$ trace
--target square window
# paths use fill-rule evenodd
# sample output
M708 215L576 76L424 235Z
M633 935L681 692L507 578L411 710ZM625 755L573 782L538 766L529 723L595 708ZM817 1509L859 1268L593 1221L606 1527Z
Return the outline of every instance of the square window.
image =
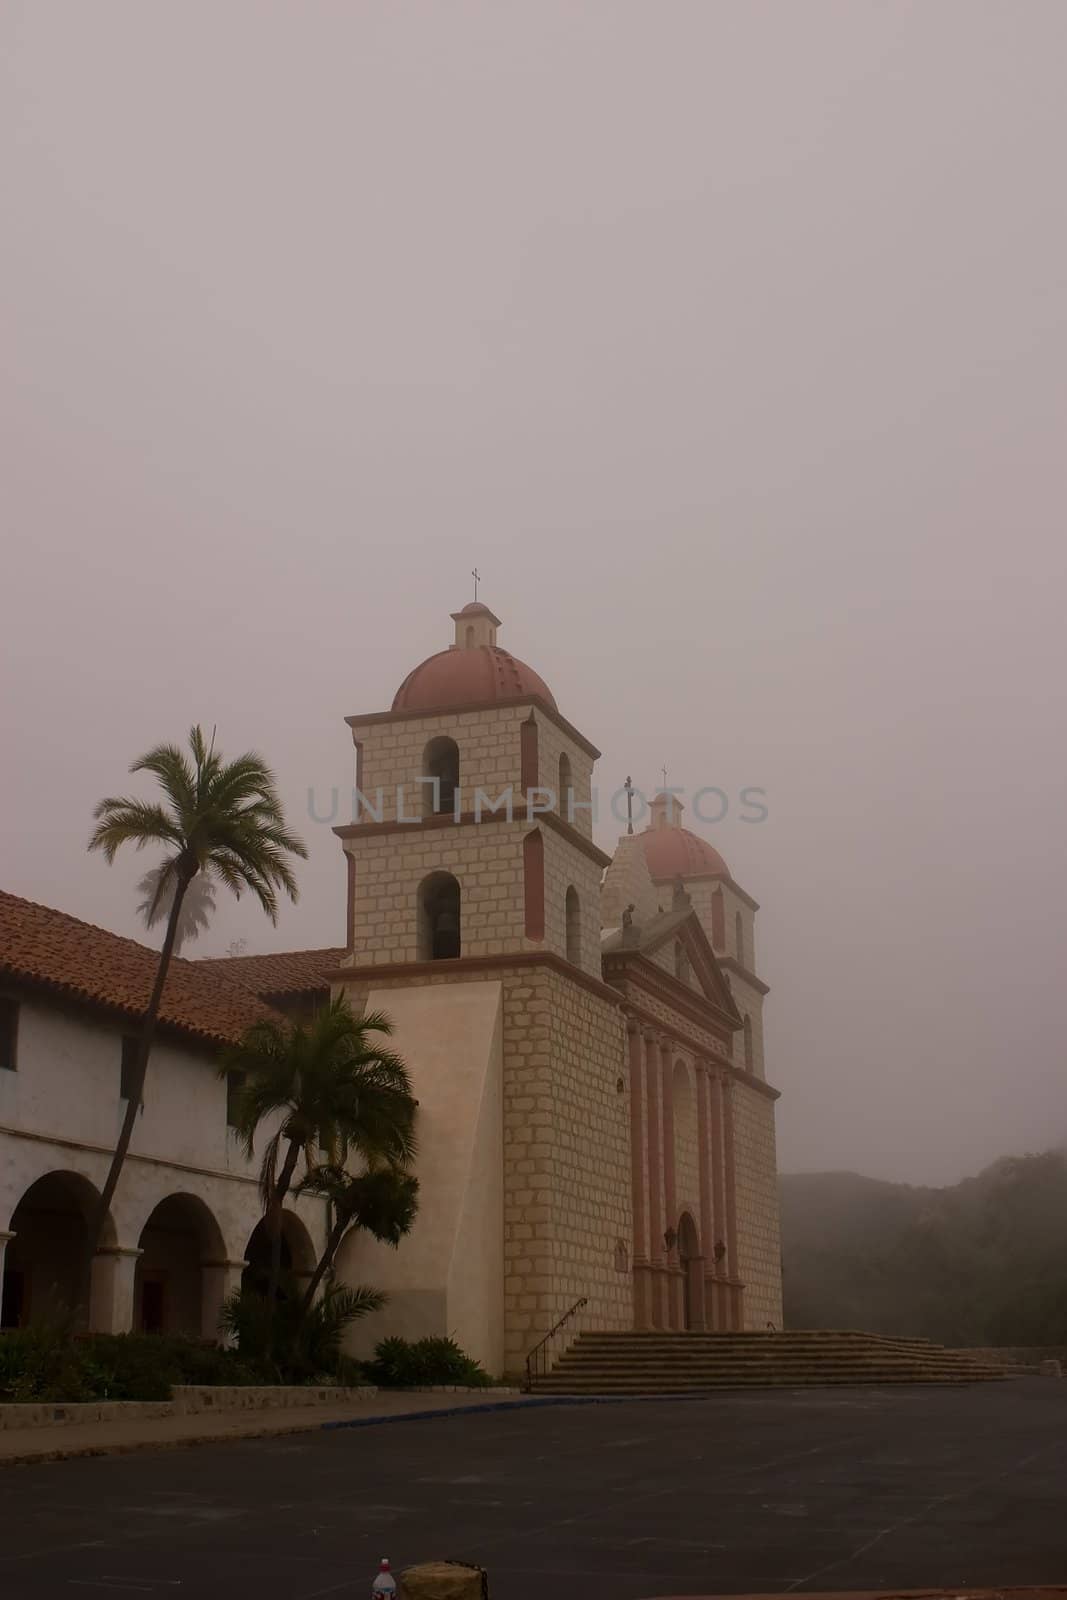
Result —
M123 1036L121 1054L120 1077L120 1096L124 1099L130 1099L135 1081L135 1071L139 1042L137 1038L130 1036Z
M237 1127L238 1096L246 1080L246 1074L239 1071L229 1071L226 1076L226 1109L227 1127L232 1128Z
M15 1071L17 1063L18 1002L10 997L0 997L0 1069Z

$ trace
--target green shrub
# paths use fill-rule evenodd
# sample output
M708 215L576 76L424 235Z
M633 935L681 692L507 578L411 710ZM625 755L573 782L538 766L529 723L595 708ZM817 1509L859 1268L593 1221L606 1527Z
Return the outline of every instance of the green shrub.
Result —
M363 1380L360 1367L341 1350L346 1328L358 1317L378 1308L385 1300L377 1290L332 1288L301 1318L296 1292L278 1303L272 1318L265 1297L253 1293L237 1294L226 1304L224 1320L238 1347L227 1349L179 1336L155 1334L73 1335L69 1323L36 1326L0 1334L0 1403L72 1403L99 1401L164 1401L171 1398L174 1385L356 1384Z
M349 1289L333 1285L302 1315L297 1285L283 1284L286 1294L271 1307L266 1297L253 1291L236 1292L223 1307L222 1325L234 1339L241 1358L263 1375L259 1381L285 1384L336 1383L347 1381L343 1374L351 1375L351 1361L341 1353L344 1336L352 1322L385 1304L385 1296L379 1291L367 1288Z
M62 1326L37 1326L8 1332L0 1336L0 1403L76 1402L94 1399L91 1382L77 1347L71 1341L69 1330Z
M93 1398L144 1401L169 1399L175 1384L236 1385L260 1382L258 1374L234 1352L175 1335L93 1335L77 1344L88 1374L92 1377Z
M464 1352L452 1338L434 1336L411 1342L399 1337L386 1338L376 1345L374 1360L365 1364L366 1377L384 1387L408 1387L428 1385L457 1385L483 1388L492 1381L478 1362Z
M152 1401L170 1399L174 1384L246 1384L262 1381L258 1373L233 1352L175 1336L130 1334L71 1336L68 1328L61 1326L38 1326L9 1332L0 1337L0 1401L19 1403L72 1403L115 1400Z

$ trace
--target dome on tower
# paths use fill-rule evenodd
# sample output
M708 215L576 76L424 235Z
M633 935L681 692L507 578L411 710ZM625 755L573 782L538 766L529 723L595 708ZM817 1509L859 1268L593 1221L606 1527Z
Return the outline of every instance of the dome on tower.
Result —
M454 645L425 659L408 674L393 697L392 710L428 711L536 696L557 710L553 693L535 670L496 644L496 631L501 621L481 602L471 602L452 615L456 632Z
M651 822L648 828L636 835L642 847L650 876L655 882L703 875L720 875L730 878L729 870L723 858L711 844L680 824L682 805L677 796L661 793L650 803Z

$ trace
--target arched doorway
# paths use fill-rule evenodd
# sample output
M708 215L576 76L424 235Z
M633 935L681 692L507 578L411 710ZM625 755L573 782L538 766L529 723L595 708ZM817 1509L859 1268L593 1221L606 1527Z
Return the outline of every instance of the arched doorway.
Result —
M703 1269L703 1258L700 1251L699 1234L694 1220L689 1212L683 1212L678 1222L678 1256L683 1275L683 1325L686 1330L704 1329L705 1325L705 1303Z
M87 1308L78 1304L81 1291L81 1276L88 1237L88 1223L100 1195L92 1183L79 1174L56 1170L37 1179L21 1197L8 1226L13 1235L5 1253L3 1295L3 1327L26 1327L32 1322L52 1321L74 1315L78 1326L87 1324ZM100 1242L101 1250L114 1249L115 1231L109 1215Z
M282 1233L281 1256L283 1285L279 1293L281 1298L285 1293L284 1280L307 1279L313 1273L316 1263L315 1250L305 1224L293 1211L284 1210L282 1218ZM250 1236L245 1252L246 1267L242 1279L242 1289L266 1296L269 1288L271 1253L271 1237L266 1218L261 1218Z
M180 1334L192 1337L214 1337L217 1306L208 1304L206 1266L220 1264L226 1255L219 1226L206 1204L194 1195L182 1193L166 1197L155 1207L142 1230L138 1243L142 1253L135 1269L133 1323L136 1332Z

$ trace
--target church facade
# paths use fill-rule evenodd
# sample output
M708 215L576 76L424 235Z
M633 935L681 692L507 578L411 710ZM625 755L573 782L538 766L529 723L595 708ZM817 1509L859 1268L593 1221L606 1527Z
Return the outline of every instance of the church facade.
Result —
M454 614L455 641L410 672L388 710L349 716L363 806L354 823L338 828L347 868L347 937L337 948L172 963L141 1114L93 1268L89 1326L213 1336L224 1297L262 1271L265 1241L255 1169L232 1134L229 1094L216 1069L219 1053L257 1020L309 1014L337 992L390 1018L418 1100L420 1214L397 1251L350 1233L337 1258L341 1280L385 1289L387 1307L356 1326L354 1353L368 1352L383 1335L451 1334L492 1372L520 1373L527 1353L582 1300L581 1328L758 1329L781 1324L774 1115L777 1094L766 1079L754 903L710 844L684 827L679 799L664 792L650 804L650 826L623 835L611 856L594 843L591 799L597 748L563 716L544 679L497 645L498 618L477 602ZM0 1326L19 1326L73 1299L80 1251L126 1105L126 1057L155 975L157 952L55 910L0 892ZM296 1276L310 1276L326 1233L322 1204L303 1197L285 1211L284 1258Z
M563 716L544 679L497 644L498 617L477 601L454 613L455 641L409 673L389 709L350 716L361 814L338 829L347 867L347 949L329 980L358 1007L390 1016L419 1098L420 1219L399 1252L351 1235L338 1260L342 1277L387 1289L389 1308L360 1327L361 1347L383 1334L449 1333L494 1371L517 1371L527 1351L581 1299L587 1328L743 1329L782 1325L773 1090L764 1071L762 1005L767 989L755 972L755 901L734 881L718 852L682 825L680 802L665 792L651 804L649 827L623 836L610 856L592 840L592 787L597 748Z

